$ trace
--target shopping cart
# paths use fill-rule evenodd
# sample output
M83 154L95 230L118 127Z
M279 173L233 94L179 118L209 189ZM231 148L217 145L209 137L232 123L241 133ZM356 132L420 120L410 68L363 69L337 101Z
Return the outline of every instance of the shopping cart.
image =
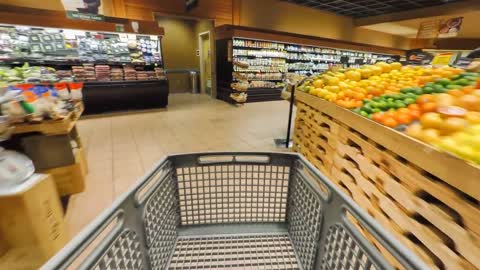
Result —
M126 193L47 263L42 269L263 269L394 269L365 236L374 237L406 269L428 269L419 259L395 240L350 199L300 155L287 153L207 153L169 156L158 164L147 176ZM355 218L357 224L346 216Z

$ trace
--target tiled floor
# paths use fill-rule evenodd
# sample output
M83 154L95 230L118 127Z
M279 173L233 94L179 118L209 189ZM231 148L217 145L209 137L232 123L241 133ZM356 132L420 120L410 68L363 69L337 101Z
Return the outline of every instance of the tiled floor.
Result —
M288 103L284 101L253 103L238 107L201 95L178 94L170 96L170 104L167 110L81 120L78 125L79 131L86 148L89 171L86 181L86 189L83 193L72 196L67 212L67 221L69 232L72 237L114 201L116 197L124 192L157 161L164 155L173 153L207 151L280 151L273 145L273 138L284 138L286 131L288 108Z

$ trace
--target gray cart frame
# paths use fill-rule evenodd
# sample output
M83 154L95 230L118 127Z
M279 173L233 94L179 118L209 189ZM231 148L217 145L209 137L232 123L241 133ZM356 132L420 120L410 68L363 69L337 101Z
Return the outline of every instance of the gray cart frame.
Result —
M259 153L218 152L175 155L169 156L161 161L144 177L127 192L121 196L105 211L40 269L58 269L278 269L394 269L359 230L359 226L378 241L406 269L429 269L426 265L396 240L337 187L300 155L291 153ZM355 226L347 217L347 213L359 223Z

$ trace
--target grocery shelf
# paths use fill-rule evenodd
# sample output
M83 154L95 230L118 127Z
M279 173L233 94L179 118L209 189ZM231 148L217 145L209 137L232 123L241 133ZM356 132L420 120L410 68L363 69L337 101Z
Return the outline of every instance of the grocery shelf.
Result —
M17 65L27 63L30 65L44 65L67 66L71 66L87 64L102 65L123 65L146 66L160 66L163 64L160 62L155 63L125 62L98 61L93 62L89 61L65 60L46 60L30 59L24 58L26 59L17 59L13 60L5 59L0 59L1 62L6 64Z
M282 57L268 56L263 56L247 55L233 55L233 57L248 57L263 58L281 59L287 59L286 57Z

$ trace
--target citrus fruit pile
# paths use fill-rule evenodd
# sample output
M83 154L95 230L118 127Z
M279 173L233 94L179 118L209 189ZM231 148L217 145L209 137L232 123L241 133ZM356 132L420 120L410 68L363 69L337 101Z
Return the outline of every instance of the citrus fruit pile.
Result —
M350 109L358 108L364 105L364 101L373 99L384 94L397 94L403 89L413 88L424 85L439 79L448 78L460 73L463 70L449 67L433 69L433 68L416 67L408 66L402 67L401 63L393 63L389 64L382 62L372 65L365 65L358 69L339 70L335 72L329 71L312 77L306 80L298 89L311 94L335 103L342 107ZM414 99L413 95L409 95L411 99ZM416 94L414 89L411 94ZM435 89L432 91L440 91Z
M461 69L449 67L433 68L402 66L398 63L379 63L373 66L365 66L359 69L342 70L335 72L327 72L308 79L298 89L335 103L342 107L350 109L354 112L388 127L404 129L408 135L472 162L480 165L480 73L474 72L466 72Z

